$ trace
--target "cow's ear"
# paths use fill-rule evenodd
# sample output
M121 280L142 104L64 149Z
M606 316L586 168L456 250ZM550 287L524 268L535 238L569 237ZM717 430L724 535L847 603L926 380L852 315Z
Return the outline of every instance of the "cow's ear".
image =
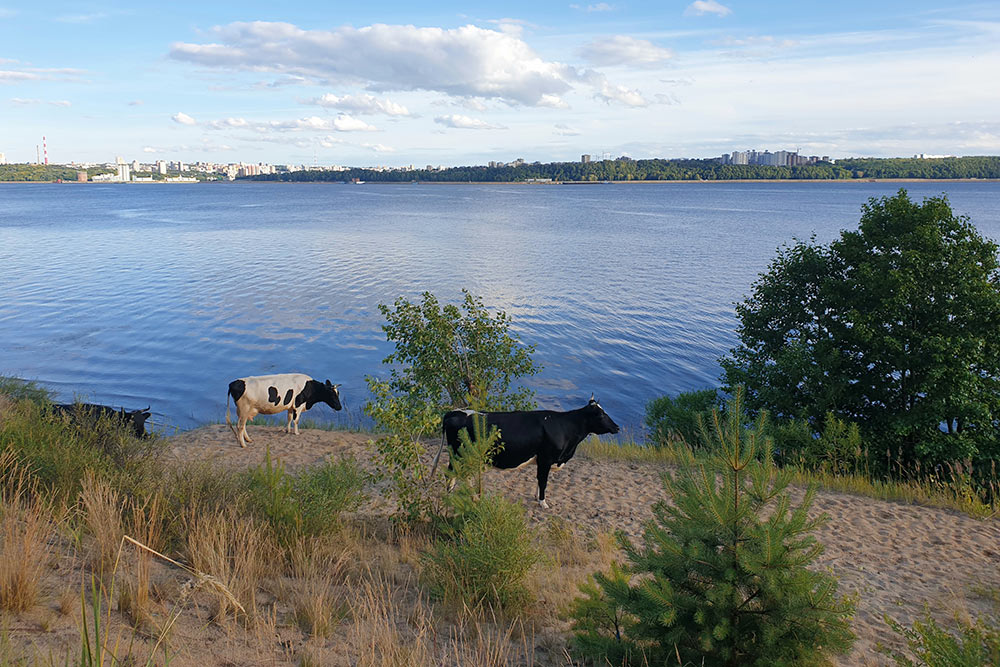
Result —
M326 379L325 382L326 386L332 386L331 383L332 382L328 379Z

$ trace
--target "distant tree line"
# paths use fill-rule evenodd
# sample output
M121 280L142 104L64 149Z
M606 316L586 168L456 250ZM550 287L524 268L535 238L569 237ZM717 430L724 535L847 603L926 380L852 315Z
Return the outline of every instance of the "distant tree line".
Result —
M0 182L7 181L22 181L47 182L59 180L68 181L77 181L77 171L84 170L88 172L88 177L92 178L95 174L112 173L111 169L104 167L95 167L84 169L62 165L45 165L25 163L0 165Z
M822 162L812 165L789 167L751 165L725 165L713 160L622 159L597 161L588 163L576 162L535 163L516 166L466 166L435 170L426 169L381 171L357 168L340 171L303 171L255 176L247 180L298 182L348 182L355 179L368 182L523 182L533 179L547 179L566 182L639 181L707 181L749 179L776 180L788 179L797 180L879 178L1000 178L1000 157L963 157L934 159L856 159L840 160L836 163Z

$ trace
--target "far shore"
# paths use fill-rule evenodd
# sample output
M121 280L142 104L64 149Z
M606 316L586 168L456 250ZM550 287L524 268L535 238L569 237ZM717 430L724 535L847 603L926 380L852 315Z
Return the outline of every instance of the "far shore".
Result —
M268 183L287 185L311 185L326 184L349 185L479 185L530 186L567 185L657 185L674 184L779 183L793 184L798 183L969 183L999 183L1000 178L854 178L852 179L742 179L688 180L628 180L606 181L551 181L537 182L515 181L366 181L362 183L353 183L341 181L255 181L242 179L236 182ZM9 184L109 185L146 185L151 184L174 185L202 185L235 183L228 181L209 181L194 183L180 183L164 181L119 182L92 182L64 181L60 183L53 181L0 181L0 185Z

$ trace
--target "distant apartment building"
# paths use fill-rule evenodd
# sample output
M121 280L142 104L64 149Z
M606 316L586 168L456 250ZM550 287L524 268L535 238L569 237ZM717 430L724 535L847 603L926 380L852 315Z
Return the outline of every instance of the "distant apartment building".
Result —
M581 155L581 163L586 164L590 163L591 161L591 155L589 154L585 154Z
M796 151L779 150L772 153L768 150L762 151L749 150L745 151L736 151L722 156L716 160L722 164L741 165L782 166L797 166L815 164L821 161L829 161L829 156L811 156L807 157L802 156Z
M156 163L156 171L161 175L167 175L167 165L166 161L162 160L158 160Z
M0 152L0 165L4 165L7 164L5 153Z
M130 166L126 163L122 162L117 165L118 169L118 181L127 182L131 180L131 171Z
M140 164L137 160L133 160L131 164L131 169L134 173L135 172L141 171Z

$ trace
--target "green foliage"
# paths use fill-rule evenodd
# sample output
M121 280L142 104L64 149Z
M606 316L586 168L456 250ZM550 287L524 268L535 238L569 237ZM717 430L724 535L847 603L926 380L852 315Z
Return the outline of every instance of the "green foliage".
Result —
M466 510L459 528L452 534L438 539L424 558L424 576L432 595L453 606L475 608L484 606L508 612L517 612L533 600L527 584L528 573L541 560L541 552L533 543L522 508L498 495L488 494L481 497Z
M749 408L769 410L780 417L803 416L817 429L829 411L840 419L862 423L865 437L902 453L903 462L931 464L968 458L989 459L1000 456L1000 442L995 424L1000 415L1000 287L996 244L981 237L967 218L953 215L946 198L931 198L917 205L901 189L896 196L870 200L864 207L858 231L846 231L828 246L799 242L779 250L777 258L754 285L753 294L737 306L740 345L721 361L727 386L746 385Z
M321 181L348 182L354 178L370 182L521 182L531 179L551 179L555 181L587 182L649 180L654 181L755 179L793 179L797 180L875 178L1000 178L1000 158L989 156L938 159L854 159L792 167L720 164L716 159L652 159L644 160L616 159L598 160L587 163L575 162L535 163L518 166L463 166L438 170L380 171L358 168L341 171L305 171L255 176L253 180L308 182Z
M662 396L652 400L646 405L645 424L650 430L650 440L658 446L665 446L678 440L696 447L700 440L699 418L704 419L710 415L712 410L721 408L717 390L710 388L701 390L679 393L676 397Z
M356 463L350 460L330 461L306 469L296 474L286 472L283 462L273 460L268 448L264 463L248 472L246 478L246 487L248 494L248 509L269 521L283 545L293 545L300 537L322 535L338 527L341 513L357 508L364 499L362 491L366 476Z
M380 303L379 309L387 321L383 327L388 341L395 343L395 350L382 363L393 365L388 382L394 393L415 396L435 405L439 410L469 406L484 410L528 409L534 407L531 391L524 388L514 389L511 385L518 378L539 372L539 367L530 359L535 347L523 346L510 329L510 320L502 310L492 317L481 299L464 290L462 305L447 304L442 307L433 294L424 291L421 303L411 303L400 296L391 307Z
M940 626L928 613L923 620L916 621L910 629L893 620L886 619L891 628L905 639L908 648L915 660L901 653L882 649L883 653L892 657L897 666L904 667L978 667L986 665L1000 665L1000 628L986 623L981 619L971 622L960 622L957 635Z
M517 378L535 373L540 369L530 358L535 348L522 345L510 331L510 320L503 311L491 316L480 299L465 291L462 306L448 304L442 307L432 294L425 292L419 304L399 297L392 307L380 304L380 309L388 322L382 328L396 349L382 361L391 366L389 379L366 378L372 397L365 407L365 412L385 434L374 441L376 466L391 482L391 491L404 518L415 520L428 516L434 498L427 484L429 472L421 457L426 451L420 437L441 432L441 413L451 408L470 406L478 410L533 408L531 390L511 387Z
M6 408L0 423L0 451L9 449L48 494L66 501L74 500L88 471L111 482L116 488L132 495L141 495L141 490L154 484L163 469L158 459L163 444L155 438L139 439L112 417L96 417L89 421L72 421L62 416L53 414L49 405L23 398Z
M453 490L442 499L446 513L437 516L440 531L448 535L455 536L461 529L467 517L471 515L475 505L483 495L483 476L490 465L493 456L501 447L499 430L495 427L486 428L485 417L477 414L473 420L473 437L464 429L458 433L460 442L458 454L451 459L452 469L446 472Z
M0 396L5 396L14 401L29 400L39 405L46 405L51 403L51 396L49 392L43 388L39 387L35 382L12 377L0 376Z
M854 640L849 628L854 602L837 596L837 581L829 574L808 569L823 549L811 534L827 517L808 518L815 489L808 490L801 504L793 508L787 492L791 474L772 465L770 439L765 436L766 421L763 413L753 430L743 426L740 390L728 405L725 421L714 411L709 441L703 444L712 455L696 459L689 448L677 448L679 468L664 477L665 490L672 504L662 501L654 506L654 519L646 528L641 547L620 535L627 565L596 576L582 589L585 596L574 604L575 648L585 657L614 664L645 664L764 665L819 664L830 653L846 651Z
M837 475L868 472L868 451L857 424L840 419L832 413L827 413L823 421L822 431L817 434L807 420L791 418L777 422L769 430L774 442L775 450L782 465L796 465L802 469L828 472Z

